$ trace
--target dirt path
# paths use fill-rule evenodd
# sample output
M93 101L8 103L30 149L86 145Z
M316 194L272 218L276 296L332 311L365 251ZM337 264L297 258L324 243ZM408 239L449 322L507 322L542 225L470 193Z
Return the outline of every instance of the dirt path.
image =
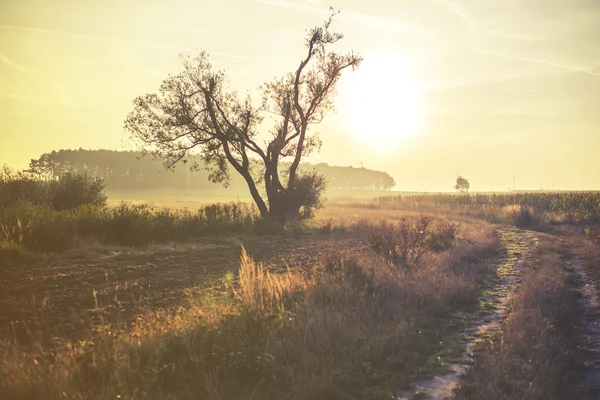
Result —
M500 237L505 247L505 251L493 262L497 265L498 279L482 292L482 304L485 303L473 317L474 322L463 336L462 352L460 360L447 364L447 370L429 379L415 382L410 389L400 394L401 399L415 399L445 400L453 398L453 390L473 359L473 352L480 341L494 332L499 328L501 321L508 315L508 306L517 286L520 282L520 278L522 271L527 264L529 252L537 241L536 235L530 232L514 228L501 228L499 231Z
M590 400L600 398L600 298L596 287L585 271L581 261L578 257L574 257L571 261L575 282L580 289L581 296L579 301L583 311L582 316L581 325L583 330L580 348L582 361L585 368L583 379L580 383L579 388L581 394L579 398L582 400Z

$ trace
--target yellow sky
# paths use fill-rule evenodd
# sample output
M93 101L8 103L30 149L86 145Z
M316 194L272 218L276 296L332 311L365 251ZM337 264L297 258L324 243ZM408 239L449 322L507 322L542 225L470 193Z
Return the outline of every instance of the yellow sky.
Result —
M600 189L600 1L594 0L370 0L228 0L216 1L194 0L0 0L0 162L22 167L45 151L63 148L122 148L127 138L121 126L135 96L156 90L163 78L179 69L178 53L206 48L216 66L226 70L233 88L255 90L262 82L295 69L303 53L304 30L322 22L330 5L342 11L333 26L346 35L339 49L355 49L366 57L362 70L343 78L337 112L317 127L324 144L321 152L312 159L340 165L361 165L390 172L402 190L451 190L457 169L469 178L474 190L504 190L511 186L514 174L518 188L565 188Z

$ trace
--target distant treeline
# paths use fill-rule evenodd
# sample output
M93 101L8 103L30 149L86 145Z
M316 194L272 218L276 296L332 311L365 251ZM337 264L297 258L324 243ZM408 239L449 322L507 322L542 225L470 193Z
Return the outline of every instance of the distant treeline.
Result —
M61 150L43 154L40 158L31 160L29 171L46 180L55 179L64 172L85 173L90 176L102 178L110 190L144 190L165 189L210 190L219 189L221 185L210 182L204 170L190 171L189 165L179 164L174 171L165 170L161 162L149 156L141 157L140 153L129 151L99 150ZM318 164L303 164L300 169L307 171L315 169L327 179L327 188L335 190L389 190L395 186L395 180L385 172L362 168L331 166L325 163ZM233 191L247 191L246 183L233 172L229 188Z

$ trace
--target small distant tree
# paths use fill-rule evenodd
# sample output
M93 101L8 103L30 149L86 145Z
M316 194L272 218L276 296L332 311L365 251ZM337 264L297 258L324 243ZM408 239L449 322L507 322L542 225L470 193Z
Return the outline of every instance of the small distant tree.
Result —
M207 170L211 181L228 185L231 167L243 177L262 216L281 222L312 214L303 208L318 207L321 203L313 196L322 194L323 179L311 174L303 176L298 170L301 160L322 145L318 135L309 130L310 126L321 122L327 113L333 109L336 86L344 69L356 69L363 59L352 52L342 54L327 49L343 38L342 34L329 31L335 11L323 24L310 30L305 41L307 51L296 71L262 86L262 105L255 107L248 96L240 98L236 92L228 90L224 73L213 69L205 52L201 52L197 57L184 59L183 72L170 76L162 82L159 94L148 94L135 99L134 108L125 121L125 127L144 155L149 153L162 160L167 168L173 168L176 163L190 161L190 155L197 154ZM276 118L270 140L261 145L258 140L258 135L265 111ZM259 189L259 184L265 185L263 195ZM192 168L197 169L198 165L192 161ZM298 196L306 201L298 201Z
M454 187L455 190L468 193L470 185L468 180L462 176L458 176L456 181L456 185Z

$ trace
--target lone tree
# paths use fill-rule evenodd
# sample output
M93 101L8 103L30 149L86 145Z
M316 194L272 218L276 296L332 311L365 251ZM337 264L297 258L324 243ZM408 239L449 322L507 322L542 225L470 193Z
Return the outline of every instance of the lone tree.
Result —
M334 108L333 102L337 83L346 68L357 69L363 58L353 52L343 54L328 50L329 46L344 38L342 34L329 31L332 20L337 13L333 11L324 24L310 30L306 39L307 51L297 70L262 86L262 104L253 106L249 94L242 98L235 92L229 90L223 71L213 70L206 52L200 52L195 58L183 57L183 71L164 80L158 94L148 94L134 99L134 108L125 120L125 127L142 152L163 160L166 167L171 169L179 162L187 163L192 154L197 154L207 170L211 181L228 185L231 167L243 177L262 216L282 223L292 219L310 217L312 210L320 205L320 198L325 186L324 178L314 173L301 174L298 169L302 158L321 146L318 135L309 131L310 126L321 122L328 111ZM259 144L259 130L267 112L275 116L276 122L270 130L270 138ZM191 168L199 169L198 163L192 162ZM259 184L264 184L264 190L259 191Z
M460 176L457 176L456 184L454 187L454 189L459 191L468 193L470 185L468 180L462 176L458 175Z

